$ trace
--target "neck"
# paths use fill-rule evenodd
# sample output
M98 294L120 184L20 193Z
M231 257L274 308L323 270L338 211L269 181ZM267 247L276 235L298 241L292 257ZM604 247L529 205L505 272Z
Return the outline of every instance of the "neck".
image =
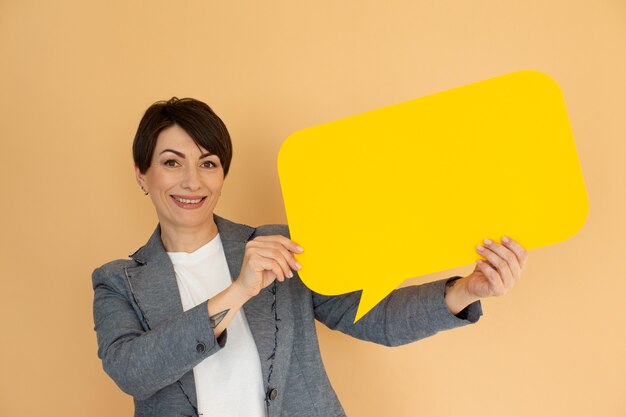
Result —
M193 252L215 238L218 232L217 225L212 217L211 221L200 227L187 228L173 227L169 225L161 223L161 240L166 251L169 252L184 252L189 253Z

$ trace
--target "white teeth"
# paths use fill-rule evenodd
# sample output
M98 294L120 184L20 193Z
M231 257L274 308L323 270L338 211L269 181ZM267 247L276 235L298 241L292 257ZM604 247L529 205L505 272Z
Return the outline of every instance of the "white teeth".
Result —
M203 200L201 199L203 198L197 199L192 199L194 200L189 199L185 199L177 197L174 197L174 199L182 203L191 204L196 204Z

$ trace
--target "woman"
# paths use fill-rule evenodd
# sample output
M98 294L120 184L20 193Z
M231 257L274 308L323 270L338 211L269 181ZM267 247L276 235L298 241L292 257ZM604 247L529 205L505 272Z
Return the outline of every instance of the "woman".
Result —
M143 192L151 198L160 223L146 244L127 259L110 262L93 271L95 329L104 369L121 388L135 399L135 416L345 416L322 365L313 319L358 338L390 346L408 343L441 331L476 322L481 314L480 298L504 294L519 278L528 254L517 242L503 237L501 244L488 240L476 249L487 261L479 260L472 274L395 290L355 324L354 319L360 296L358 292L332 297L319 295L306 288L297 276L300 266L293 255L304 250L291 240L286 225L269 225L256 228L231 222L214 214L233 152L227 128L209 106L195 99L175 99L156 103L147 110L140 123L133 144L136 179Z

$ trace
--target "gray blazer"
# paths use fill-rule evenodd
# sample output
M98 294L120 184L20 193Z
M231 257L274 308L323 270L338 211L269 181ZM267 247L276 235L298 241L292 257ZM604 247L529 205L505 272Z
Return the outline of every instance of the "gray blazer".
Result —
M135 416L197 416L197 401L192 368L207 357L228 346L226 333L217 340L208 321L207 301L183 313L182 306L173 267L160 239L160 230L158 226L146 245L130 256L130 260L115 260L93 271L94 305L94 320L98 343L98 355L102 360L104 369L122 390L135 398ZM268 417L313 417L346 416L330 383L322 363L314 322L314 318L328 326L360 339L389 346L405 344L445 330L477 321L482 312L478 302L468 306L462 319L450 313L443 302L445 280L395 290L357 323L353 323L361 292L332 297L317 294L304 286L296 273L292 279L270 285L245 304L243 308L259 353L266 395ZM234 223L215 215L231 276L236 279L240 272L246 242L256 236L280 234L289 237L288 227L284 225L268 225L257 228ZM209 410L203 417L212 417Z

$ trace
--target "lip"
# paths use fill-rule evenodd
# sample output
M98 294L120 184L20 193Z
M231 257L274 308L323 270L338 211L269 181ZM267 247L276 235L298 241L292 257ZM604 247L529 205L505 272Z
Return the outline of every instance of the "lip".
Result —
M199 196L177 195L170 195L173 202L178 206L185 209L196 209L202 206L206 199L206 196ZM176 199L193 200L201 200L197 203L188 203L182 202Z

